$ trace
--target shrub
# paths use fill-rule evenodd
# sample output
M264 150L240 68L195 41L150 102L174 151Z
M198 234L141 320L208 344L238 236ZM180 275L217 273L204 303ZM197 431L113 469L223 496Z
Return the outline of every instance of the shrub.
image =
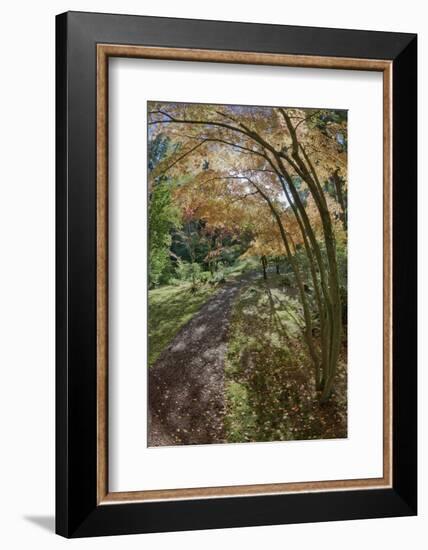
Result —
M201 268L199 264L179 261L176 268L177 275L180 280L185 281L189 281L196 282L200 278Z

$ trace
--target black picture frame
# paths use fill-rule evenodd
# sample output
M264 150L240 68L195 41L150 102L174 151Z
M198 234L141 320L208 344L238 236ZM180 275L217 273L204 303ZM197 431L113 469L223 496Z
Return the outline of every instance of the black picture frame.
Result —
M56 17L56 382L56 533L66 537L76 537L327 521L415 515L417 511L417 313L416 279L417 275L417 187L417 35L410 34L133 16L69 12ZM392 61L393 84L392 133L393 296L392 322L393 372L393 479L392 488L330 491L222 498L97 504L97 458L96 285L96 174L97 166L96 71L96 47L99 43L320 56Z

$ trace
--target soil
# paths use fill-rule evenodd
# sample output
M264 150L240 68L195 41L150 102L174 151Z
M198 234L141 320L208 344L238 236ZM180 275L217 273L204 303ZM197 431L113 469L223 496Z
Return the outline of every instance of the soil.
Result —
M181 328L173 340L149 370L149 393L148 446L164 446L224 443L224 417L225 413L224 390L224 366L232 306L242 286L260 275L253 273L246 273L240 280L225 284L204 304L196 315Z

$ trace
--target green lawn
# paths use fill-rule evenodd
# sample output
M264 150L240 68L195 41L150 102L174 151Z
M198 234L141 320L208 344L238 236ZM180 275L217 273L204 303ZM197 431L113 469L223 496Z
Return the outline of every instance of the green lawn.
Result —
M149 367L153 364L163 350L172 340L179 330L199 309L217 289L216 286L202 285L192 292L190 283L184 283L179 286L165 286L149 291Z

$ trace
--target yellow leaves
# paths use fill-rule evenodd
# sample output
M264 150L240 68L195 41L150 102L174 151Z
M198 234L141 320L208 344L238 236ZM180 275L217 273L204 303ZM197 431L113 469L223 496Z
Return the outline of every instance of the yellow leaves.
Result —
M259 217L257 223L253 226L254 236L249 248L243 256L285 256L286 252L278 224L273 218L270 212L265 212L264 215ZM295 217L290 208L281 211L277 205L275 209L279 210L281 221L289 241L296 246L303 242L303 238L299 227Z
M343 188L346 192L347 166L346 140L347 132L346 117L334 111L314 109L148 102L149 137L162 133L172 141L171 153L159 163L150 175L151 180L163 174L180 181L174 190L174 200L179 207L185 220L203 219L209 228L227 228L237 234L245 228L250 228L254 236L251 248L254 253L269 255L284 253L279 230L263 194L271 201L280 216L286 232L294 246L302 245L303 239L299 225L284 195L278 175L281 170L275 155L280 154L289 176L299 176L299 194L307 196L305 209L315 232L322 239L322 224L318 208L306 183L301 164L305 165L308 172L315 171L322 186L335 172L345 182ZM339 221L341 213L340 205L325 191L325 196L337 239L347 238ZM292 139L295 134L300 163L296 159L296 142Z
M343 213L340 204L329 194L325 193L325 199L332 223L333 228L337 242L345 242L347 237L343 227L341 217ZM306 210L311 226L318 237L322 238L323 234L322 220L318 209L312 196L309 196L307 200Z

